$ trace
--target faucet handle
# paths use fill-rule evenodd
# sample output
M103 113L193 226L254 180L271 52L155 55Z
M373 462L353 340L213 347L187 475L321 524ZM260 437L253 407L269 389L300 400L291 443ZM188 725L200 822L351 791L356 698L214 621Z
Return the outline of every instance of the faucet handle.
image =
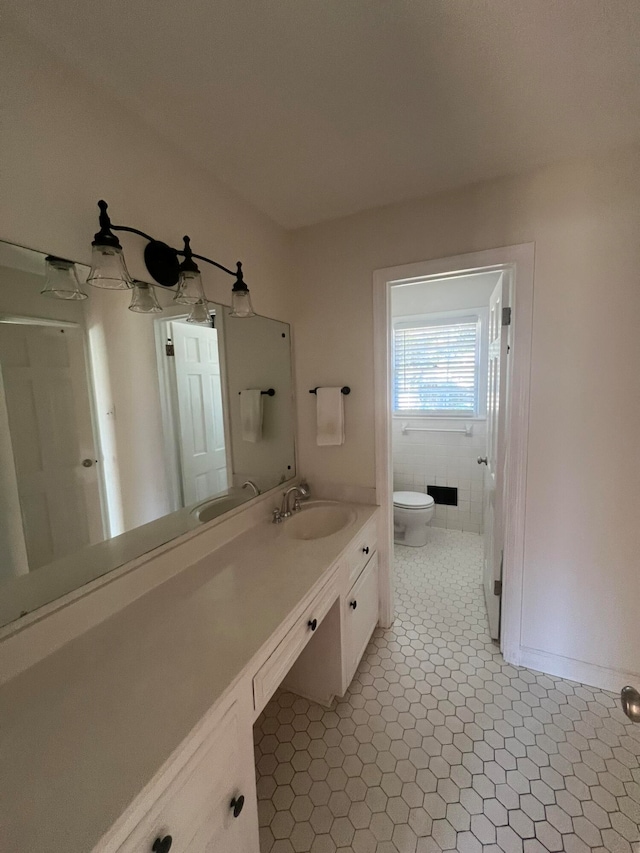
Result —
M283 519L283 516L280 510L281 509L275 508L272 512L272 523L277 524L277 523L281 523Z
M298 486L298 489L300 498L304 500L309 498L311 493L309 484L305 481L301 481Z

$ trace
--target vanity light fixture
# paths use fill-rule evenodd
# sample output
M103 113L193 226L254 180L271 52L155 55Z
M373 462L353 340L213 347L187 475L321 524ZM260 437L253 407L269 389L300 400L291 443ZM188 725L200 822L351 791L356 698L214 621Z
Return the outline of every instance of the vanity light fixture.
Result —
M139 313L156 313L162 310L152 285L141 281L134 281L128 273L121 244L115 232L130 232L143 237L147 242L144 251L145 265L150 275L157 284L169 289L177 285L174 303L192 306L188 321L196 323L210 323L210 313L199 269L194 259L201 260L235 277L232 292L230 317L254 317L249 290L243 278L242 265L239 261L234 271L207 257L192 253L189 237L184 236L184 249L178 250L136 228L112 224L107 211L107 203L101 199L98 203L99 211L99 230L95 235L92 244L92 265L87 281L91 286L114 290L133 290L130 310ZM78 283L73 295L68 295L70 285L65 289L48 286L48 278L43 293L61 298L70 299L87 298ZM70 264L72 274L76 281L75 268ZM65 271L56 268L57 274Z
M45 259L46 275L44 289L40 292L44 296L66 300L82 300L87 298L87 294L83 291L78 279L74 263L72 261L49 255Z
M146 281L133 280L133 292L129 310L138 313L162 313L162 308L158 301L154 287Z

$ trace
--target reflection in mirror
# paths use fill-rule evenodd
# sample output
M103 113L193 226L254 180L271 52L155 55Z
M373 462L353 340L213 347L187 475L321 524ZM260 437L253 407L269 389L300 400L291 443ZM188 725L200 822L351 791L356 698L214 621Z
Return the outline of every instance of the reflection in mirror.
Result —
M40 606L295 476L295 460L289 324L258 316L238 319L226 307L210 304L206 324L187 323L188 307L173 304L173 291L152 285L152 298L163 310L159 313L138 313L129 309L132 293L98 290L86 284L87 267L58 265L56 287L66 286L75 296L45 299L45 254L0 242L0 598L0 626ZM143 282L134 296L149 301Z

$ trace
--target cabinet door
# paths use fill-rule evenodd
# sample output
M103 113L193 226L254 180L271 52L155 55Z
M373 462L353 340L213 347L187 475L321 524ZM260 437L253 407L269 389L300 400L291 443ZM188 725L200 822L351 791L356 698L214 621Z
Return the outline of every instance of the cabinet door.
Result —
M171 853L197 853L210 849L220 853L232 850L236 853L257 853L257 809L255 791L255 775L250 724L246 710L238 702L234 702L209 737L155 801L147 813L119 849L119 853L151 853L157 840L171 836ZM243 806L235 816L233 805L241 797Z
M378 555L374 554L344 600L345 652L345 663L346 687L350 684L356 670L378 621Z

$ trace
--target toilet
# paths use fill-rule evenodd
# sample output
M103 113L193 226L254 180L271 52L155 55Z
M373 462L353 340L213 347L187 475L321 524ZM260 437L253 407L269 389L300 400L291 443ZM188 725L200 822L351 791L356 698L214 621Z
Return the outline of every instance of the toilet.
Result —
M427 543L428 535L428 525L434 514L435 508L435 503L432 497L424 493L409 491L398 491L393 493L394 517L394 541L399 544L416 547L423 546Z

